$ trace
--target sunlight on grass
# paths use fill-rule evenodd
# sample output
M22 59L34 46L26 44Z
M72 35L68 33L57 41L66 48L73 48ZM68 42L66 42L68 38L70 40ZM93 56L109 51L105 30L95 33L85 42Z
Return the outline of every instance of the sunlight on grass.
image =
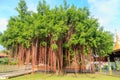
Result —
M120 80L120 77L116 77L103 75L99 74L79 74L77 75L73 74L59 75L59 76L52 74L51 74L37 73L33 74L35 75L29 74L30 75L20 76L15 78L7 79L8 80Z

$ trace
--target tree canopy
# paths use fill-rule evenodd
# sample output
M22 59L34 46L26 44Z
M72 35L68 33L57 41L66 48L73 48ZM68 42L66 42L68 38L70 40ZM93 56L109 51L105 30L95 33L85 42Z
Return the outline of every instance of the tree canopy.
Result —
M33 66L40 64L38 63L43 63L48 65L55 70L57 69L62 70L63 66L67 66L67 64L71 64L73 59L74 58L80 62L84 63L85 57L83 56L91 54L96 54L100 56L105 56L109 54L113 49L113 37L111 33L103 30L100 26L97 19L91 16L89 11L86 7L82 8L76 8L74 5L70 6L67 4L66 0L64 0L64 5L61 5L57 7L55 7L51 9L49 5L47 5L45 0L38 2L37 11L38 12L29 11L26 4L25 0L20 0L19 4L18 2L18 7L16 7L18 14L17 16L12 16L9 20L7 30L0 34L0 43L7 49L11 51L15 57L17 55L20 61L20 64L25 62L28 61L32 61ZM80 59L75 58L79 55L81 55L79 57ZM31 56L32 58L29 57Z

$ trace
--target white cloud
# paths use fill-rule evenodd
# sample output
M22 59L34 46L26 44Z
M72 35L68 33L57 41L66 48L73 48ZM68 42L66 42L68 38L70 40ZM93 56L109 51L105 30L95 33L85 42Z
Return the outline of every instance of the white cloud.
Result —
M0 46L0 50L1 50L5 49L1 44Z
M5 18L1 18L0 21L0 32L2 32L7 29L8 20Z
M120 20L118 16L120 16L120 9L119 11L120 7L120 4L119 6L120 0L88 0L88 2L90 5L90 10L91 14L97 18L98 18L99 21L102 26L104 26L105 30L108 30L114 32L116 28L117 30L119 25L120 26L119 20L120 22ZM119 31L120 33L120 28Z
M37 12L36 8L37 4L33 1L35 0L28 0L26 1L28 8L28 10L31 11ZM38 2L37 0L36 2Z
M26 0L27 6L28 6L28 10L31 11L37 12L37 6L39 1L43 2L41 1L43 0ZM56 3L60 5L60 2L62 1L58 0L59 1L53 0L45 0L47 5L50 5L51 9L52 8L56 5Z

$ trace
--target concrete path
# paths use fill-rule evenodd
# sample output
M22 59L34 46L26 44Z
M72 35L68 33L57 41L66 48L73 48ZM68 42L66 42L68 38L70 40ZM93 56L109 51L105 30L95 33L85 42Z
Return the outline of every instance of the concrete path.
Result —
M30 73L32 73L32 70L17 70L19 71L15 71L4 73L0 73L0 79L7 79L13 77L22 75Z
M0 79L7 79L13 77L22 75L32 73L32 69L31 66L27 67L27 69L24 65L23 67L17 70L10 71L4 72L0 72Z

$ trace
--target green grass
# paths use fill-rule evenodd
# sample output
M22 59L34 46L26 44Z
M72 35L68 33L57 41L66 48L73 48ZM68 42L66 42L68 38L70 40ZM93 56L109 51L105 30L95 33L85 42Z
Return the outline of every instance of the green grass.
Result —
M78 75L73 74L59 75L59 76L52 74L37 73L36 73L35 74L31 75L33 74L23 75L25 76L20 76L15 78L7 79L5 80L120 80L120 77L116 77L110 76L99 74L76 74Z

